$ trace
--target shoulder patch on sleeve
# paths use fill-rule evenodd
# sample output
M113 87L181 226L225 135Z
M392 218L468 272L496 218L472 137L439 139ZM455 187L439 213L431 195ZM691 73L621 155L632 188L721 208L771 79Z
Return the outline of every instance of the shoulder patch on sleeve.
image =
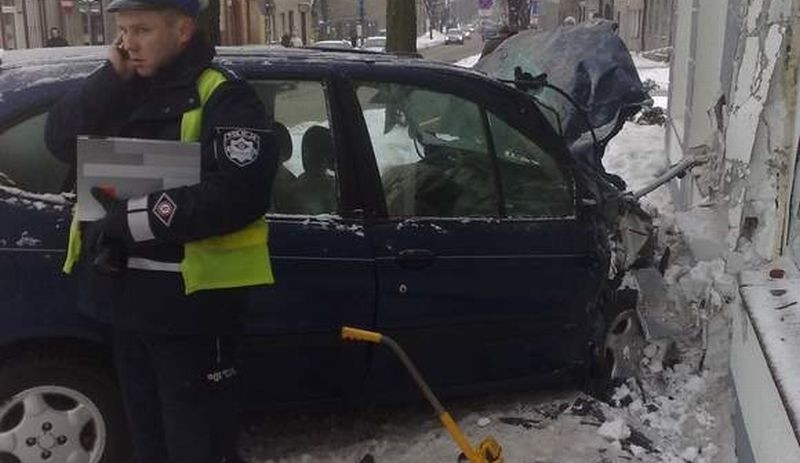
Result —
M218 128L217 138L218 138L217 146L221 148L226 158L238 167L244 167L256 161L259 155L261 148L263 130L240 128ZM219 160L221 153L216 153Z
M166 193L162 193L154 205L152 210L156 218L166 227L170 227L173 218L177 210L177 203Z

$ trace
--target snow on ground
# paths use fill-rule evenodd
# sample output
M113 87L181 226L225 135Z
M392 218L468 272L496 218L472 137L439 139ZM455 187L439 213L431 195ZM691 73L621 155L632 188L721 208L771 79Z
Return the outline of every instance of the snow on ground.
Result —
M419 50L439 45L444 44L445 39L445 35L437 30L433 30L432 35L432 39L430 33L426 33L422 35L417 38L417 49Z
M454 64L458 66L469 68L473 67L476 64L480 57L480 53L472 56L463 59L455 63Z
M678 219L665 189L648 195L647 201L660 212L657 218L661 243L672 247L674 259L665 276L667 324L674 338L654 340L646 347L640 379L620 385L608 404L571 390L543 391L518 394L492 395L444 403L473 444L490 434L503 446L505 462L558 462L727 463L736 461L733 445L732 415L733 401L728 375L729 323L726 306L738 303L735 281L726 272L722 259L697 261L689 244L695 227L680 228L685 219ZM415 406L352 409L342 412L275 414L251 424L245 436L243 450L251 463L341 463L418 463L455 462L459 452L428 407L423 403ZM665 127L628 124L607 149L605 166L625 179L633 190L653 179L667 167L663 148ZM658 84L663 85L666 65L636 58L643 75L652 75Z
M665 95L669 88L670 74L669 64L647 59L638 54L632 54L633 60L639 72L640 77L643 82L650 80L654 81L658 86L658 92L653 92L657 95Z

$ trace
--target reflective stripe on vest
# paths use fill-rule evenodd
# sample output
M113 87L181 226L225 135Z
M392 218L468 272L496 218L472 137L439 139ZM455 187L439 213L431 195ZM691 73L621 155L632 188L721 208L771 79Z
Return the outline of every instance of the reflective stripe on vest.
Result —
M199 290L234 288L274 283L268 248L268 223L262 218L241 230L225 235L212 237L184 244L184 257L180 264L156 261L140 258L129 258L128 267L144 270L169 271L180 271L183 277L185 294L189 295ZM203 108L217 87L228 79L219 71L209 68L204 71L198 79L198 91L201 102L200 106L183 114L181 125L181 142L199 142L202 130ZM65 273L70 273L78 259L81 249L80 229L78 225L76 205L71 228L66 260L63 269Z
M265 218L261 218L243 229L226 235L210 237L202 240L186 243L184 247L184 257L180 265L187 295L199 290L243 287L274 283L268 248L268 225ZM227 79L219 71L209 68L202 73L198 81L198 90L201 100L201 106L183 114L181 130L181 142L192 142L200 140L202 125L202 110L215 89Z

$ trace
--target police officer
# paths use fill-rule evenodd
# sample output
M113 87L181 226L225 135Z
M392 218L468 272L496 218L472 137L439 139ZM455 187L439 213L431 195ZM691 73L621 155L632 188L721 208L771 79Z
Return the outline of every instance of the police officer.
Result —
M89 289L99 311L110 310L114 329L115 359L138 463L216 463L241 461L236 450L235 381L237 374L234 358L247 287L273 282L267 247L267 225L262 216L268 207L271 182L277 167L277 156L264 108L248 84L212 62L215 51L197 30L196 18L201 8L198 0L112 0L106 10L115 13L120 37L109 50L108 62L87 78L82 88L65 96L49 113L46 130L47 145L58 158L75 166L77 134L84 134L201 142L201 182L195 185L156 191L140 198L118 198L108 190L92 190L107 212L104 220L72 226L65 271L79 270L87 273Z

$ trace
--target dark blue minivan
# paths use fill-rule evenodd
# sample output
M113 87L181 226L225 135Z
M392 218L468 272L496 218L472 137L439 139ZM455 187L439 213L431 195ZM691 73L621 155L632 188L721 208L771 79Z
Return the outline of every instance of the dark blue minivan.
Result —
M402 367L390 354L367 345L342 343L338 332L344 324L384 332L400 342L436 391L452 395L563 376L601 382L619 374L627 339L641 334L634 310L617 300L620 276L613 272L611 244L617 205L603 182L579 165L528 95L477 72L407 57L340 51L222 48L217 59L250 81L263 101L280 140L281 161L268 218L275 285L253 289L246 321L246 338L241 349L242 402L248 409L360 399L400 399L415 392ZM49 155L42 136L48 107L103 62L104 48L86 48L6 52L0 73L0 461L122 462L127 448L106 325L80 310L77 301L78 278L61 274L73 201L70 169Z

